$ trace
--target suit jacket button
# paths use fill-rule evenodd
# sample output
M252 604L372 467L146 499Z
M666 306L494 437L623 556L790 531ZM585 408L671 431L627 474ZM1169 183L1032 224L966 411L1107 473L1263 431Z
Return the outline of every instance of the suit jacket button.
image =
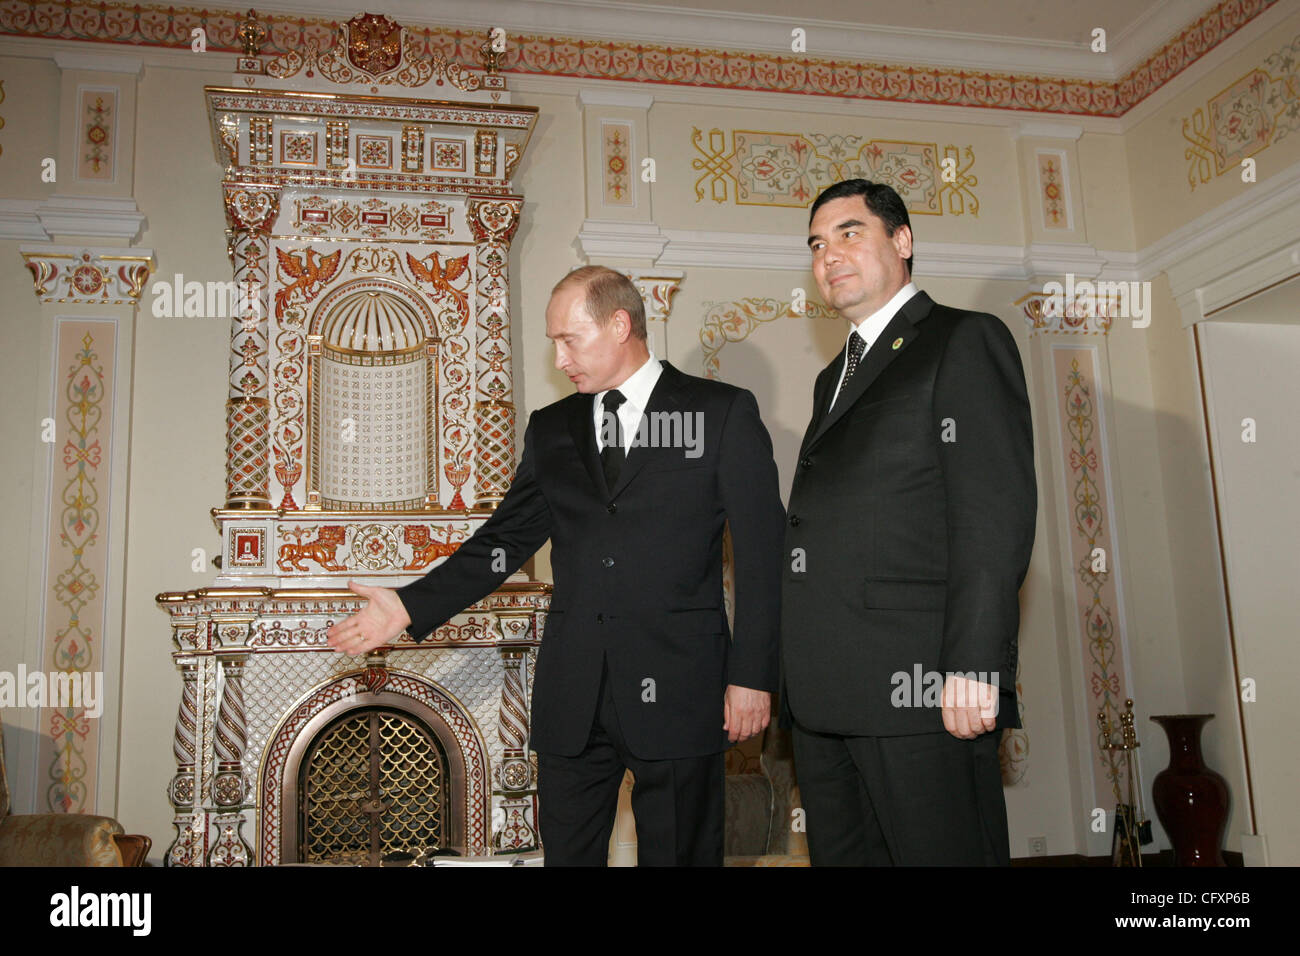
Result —
M598 613L596 617L596 621L599 625L604 623L604 618L603 613Z
M794 527L800 525L800 520L799 516L792 514L788 519L790 526Z
M612 502L607 505L607 511L610 515L616 513L617 509L617 504Z
M604 557L601 562L604 567L609 568L613 566L615 562L612 557Z
M813 463L811 459L807 457L803 457L799 462L800 467L806 469L811 468Z

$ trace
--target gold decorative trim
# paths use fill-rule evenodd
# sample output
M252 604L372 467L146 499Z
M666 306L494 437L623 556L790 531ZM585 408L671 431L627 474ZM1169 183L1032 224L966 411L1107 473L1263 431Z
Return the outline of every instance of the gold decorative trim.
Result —
M990 108L1040 113L1116 117L1126 114L1277 3L1273 0L1222 0L1153 51L1118 81L1111 81L838 59L714 47L689 47L541 33L510 35L506 50L484 62L482 34L449 27L410 27L405 30L422 56L439 53L463 70L482 63L489 71L478 78L484 89L499 89L506 73L631 81L711 89L755 91L916 104ZM88 41L189 50L192 28L203 27L209 35L208 51L241 54L246 46L238 31L245 18L243 10L168 6L115 0L70 0L54 7L42 0L12 0L0 7L0 33L33 38ZM342 28L338 20L287 14L264 14L266 56L275 57L316 44Z
M152 250L127 250L56 246L19 248L25 265L32 275L35 296L44 304L138 305L145 286L155 266Z

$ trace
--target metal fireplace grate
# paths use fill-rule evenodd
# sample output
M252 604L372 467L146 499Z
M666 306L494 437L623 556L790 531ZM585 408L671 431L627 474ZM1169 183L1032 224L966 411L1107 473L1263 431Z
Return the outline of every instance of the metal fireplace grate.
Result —
M377 866L394 855L424 856L446 846L445 800L446 758L439 740L423 724L409 715L380 707L351 710L325 726L312 741L300 772L300 862Z

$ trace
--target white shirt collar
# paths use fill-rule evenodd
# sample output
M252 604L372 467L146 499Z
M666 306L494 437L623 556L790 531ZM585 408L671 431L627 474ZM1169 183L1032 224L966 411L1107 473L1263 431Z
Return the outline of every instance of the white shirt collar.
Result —
M871 347L875 340L906 302L920 291L913 281L909 281L880 309L860 321L848 332L850 336L854 330L865 340L867 349Z
M864 356L895 315L919 290L913 282L909 281L880 309L857 323L846 335L846 347L850 342L855 330L865 342ZM835 389L831 396L829 408L833 408L843 384L848 366L848 353L846 353Z
M620 384L616 387L627 400L618 408L618 417L621 423L626 447L636 432L636 426L647 406L654 388L662 371L662 365L651 349L647 361ZM598 448L604 447L601 438L601 428L603 412L603 399L609 390L604 390L594 395L593 410L593 422L596 430Z

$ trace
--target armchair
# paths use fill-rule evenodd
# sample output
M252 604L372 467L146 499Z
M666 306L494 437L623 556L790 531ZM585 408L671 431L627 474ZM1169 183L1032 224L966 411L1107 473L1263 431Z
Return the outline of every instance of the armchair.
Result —
M150 837L141 835L127 835L120 824L110 817L93 815L52 813L15 815L11 813L11 802L5 771L3 729L0 725L0 866L142 866L151 845Z

